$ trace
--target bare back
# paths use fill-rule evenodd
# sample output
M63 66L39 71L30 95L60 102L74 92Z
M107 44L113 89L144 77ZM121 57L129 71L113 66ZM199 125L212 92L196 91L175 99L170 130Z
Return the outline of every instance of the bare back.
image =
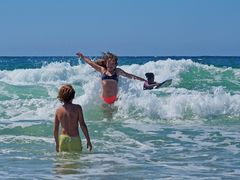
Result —
M81 118L80 113L82 112L81 107L80 105L70 104L65 104L56 110L56 115L58 119L61 124L62 130L61 129L61 134L68 135L72 137L75 136L79 136L79 134L78 127L81 120Z

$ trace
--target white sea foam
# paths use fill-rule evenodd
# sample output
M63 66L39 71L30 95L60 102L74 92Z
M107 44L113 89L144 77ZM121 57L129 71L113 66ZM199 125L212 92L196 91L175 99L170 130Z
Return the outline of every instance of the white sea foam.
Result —
M91 75L90 74L94 72L90 67L86 65L72 66L71 67L69 63L59 63L55 62L57 63L52 63L39 69L18 69L10 71L0 71L0 81L10 84L17 85L25 85L46 84L52 84L57 85L65 83L72 83L76 81L80 81L84 82L90 80Z
M31 144L33 142L43 142L51 144L55 143L54 142L53 138L42 137L30 136L21 135L21 136L6 135L2 135L0 138L0 142L6 144L8 144L17 142L21 143L20 142L24 144Z
M120 92L122 93L119 100L116 104L119 109L118 113L127 115L134 111L141 114L141 115L153 117L161 119L183 118L188 115L198 117L204 117L224 115L240 116L240 104L238 100L240 97L239 95L232 95L226 92L222 87L213 88L213 90L208 92L200 92L191 90L183 89L176 89L174 88L166 90L161 91L166 93L167 91L170 95L159 97L149 91L146 91L139 93L139 89L136 88L136 93L128 93Z
M201 117L205 118L222 115L236 117L240 117L240 101L239 103L240 94L236 92L232 94L222 86L209 87L207 91L200 89L175 88L183 81L181 73L190 71L193 67L205 70L212 74L212 81L221 78L221 73L233 70L228 68L217 68L213 66L204 65L188 60L169 60L155 62L151 61L143 65L136 64L120 66L124 71L143 77L146 72L150 71L155 73L155 79L160 82L166 79L173 79L173 83L171 87L160 89L156 91L142 91L143 82L132 80L122 77L119 78L119 100L113 105L119 109L114 117L129 118L136 116L141 117L147 117L151 119L173 119L197 118ZM99 96L101 86L99 78L100 74L94 70L89 65L83 64L76 66L71 66L67 63L51 63L39 69L19 69L11 71L0 71L0 81L11 85L20 86L25 85L24 88L28 88L28 85L37 85L44 88L49 96L39 97L28 99L19 99L19 94L10 93L6 87L0 87L0 93L13 99L0 101L0 107L1 119L6 119L19 120L23 119L36 120L45 119L49 120L53 118L56 107L60 105L56 98L58 89L62 83L72 83L75 87L79 87L83 92L76 95L74 102L83 105L85 110L92 109L93 107L98 108L102 102ZM234 70L236 76L240 71Z

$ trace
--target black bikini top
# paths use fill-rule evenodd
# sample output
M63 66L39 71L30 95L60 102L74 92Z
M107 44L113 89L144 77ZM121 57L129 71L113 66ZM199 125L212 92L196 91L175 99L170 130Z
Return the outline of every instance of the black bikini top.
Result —
M118 76L116 72L111 76L109 76L104 73L102 75L101 79L104 80L110 80L110 79L114 80L118 82Z

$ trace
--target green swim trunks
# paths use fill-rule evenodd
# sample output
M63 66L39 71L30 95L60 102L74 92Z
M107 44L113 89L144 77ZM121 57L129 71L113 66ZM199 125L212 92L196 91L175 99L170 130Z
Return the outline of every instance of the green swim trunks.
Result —
M81 140L79 136L73 137L71 137L67 135L60 135L59 138L59 152L81 152L82 150L82 145Z

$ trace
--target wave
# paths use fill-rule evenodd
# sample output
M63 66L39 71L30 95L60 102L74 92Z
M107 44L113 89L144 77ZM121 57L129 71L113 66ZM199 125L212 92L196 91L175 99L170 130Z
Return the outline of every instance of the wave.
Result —
M198 63L191 61L193 60L187 59L178 60L166 59L168 60L150 61L142 65L137 64L127 65L123 65L119 67L129 72L133 73L139 76L144 77L145 72L151 72L155 73L155 79L158 81L162 81L166 79L173 78L175 83L183 82L188 81L197 83L193 81L201 81L205 80L205 82L211 81L216 81L228 79L231 83L233 80L237 80L240 76L240 70L231 68L219 68L212 65L205 65ZM92 69L89 65L84 64L80 64L76 66L72 66L66 62L56 62L45 65L38 69L17 69L10 71L4 70L0 72L0 82L4 82L8 84L15 85L26 85L47 84L51 84L58 85L64 83L71 83L80 82L85 83L93 79L98 77L98 73Z
M238 81L240 74L240 70L231 68L223 67L222 68L200 64L188 59L177 60L167 59L168 60L150 61L142 65L136 64L119 66L125 71L143 77L146 72L153 72L155 75L155 80L161 82L167 79L173 79L173 83L170 87L152 91L142 91L142 82L130 80L125 78L120 78L119 83L119 100L110 108L112 113L110 118L121 119L148 119L156 121L177 119L190 119L209 118L222 116L227 118L240 116L240 110L239 93L240 85ZM76 97L73 103L78 103L82 105L86 113L87 118L96 119L104 118L104 108L101 106L102 102L99 97L100 85L100 75L89 66L85 64L81 64L73 66L65 62L54 62L37 69L18 69L10 71L0 71L0 120L10 120L14 121L19 120L49 120L53 119L55 109L60 104L56 98L58 89L62 84L69 83L73 84L76 90Z

